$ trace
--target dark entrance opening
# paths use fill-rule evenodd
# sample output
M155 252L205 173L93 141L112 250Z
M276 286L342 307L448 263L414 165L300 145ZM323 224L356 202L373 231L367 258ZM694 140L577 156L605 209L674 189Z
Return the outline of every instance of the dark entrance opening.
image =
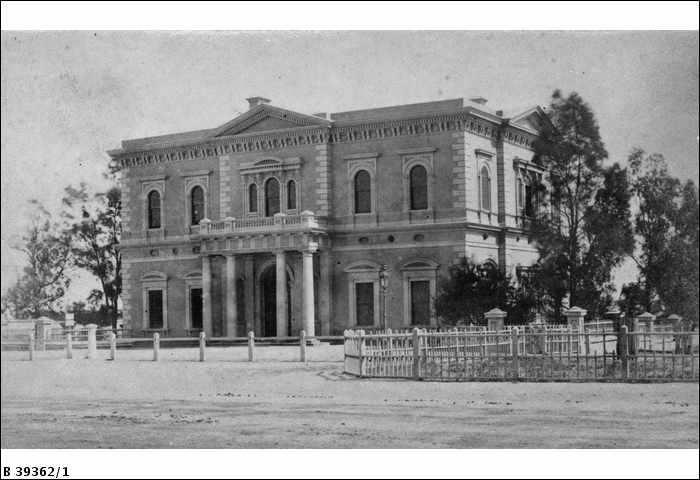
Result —
M190 291L191 324L191 329L203 329L203 315L202 292L202 288L191 288Z
M158 329L163 328L163 290L148 290L148 308L149 328L154 329Z
M262 336L267 337L273 337L277 335L276 324L276 272L273 265L264 272L261 279L262 313Z

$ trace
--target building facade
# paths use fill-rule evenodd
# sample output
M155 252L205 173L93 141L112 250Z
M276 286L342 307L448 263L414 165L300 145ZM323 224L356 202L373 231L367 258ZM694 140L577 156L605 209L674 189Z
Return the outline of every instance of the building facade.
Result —
M532 145L547 117L538 106L510 115L487 108L485 99L460 99L336 113L307 115L272 106L266 98L249 98L249 110L218 128L124 141L121 148L108 152L121 168L123 231L123 311L125 327L180 336L204 330L208 336L243 336L250 330L263 337L295 336L303 329L309 336L340 334L345 328L398 328L438 324L432 305L440 280L452 263L467 255L478 262L492 261L507 272L532 264L538 256L525 228L532 209L530 182L543 173L532 161Z

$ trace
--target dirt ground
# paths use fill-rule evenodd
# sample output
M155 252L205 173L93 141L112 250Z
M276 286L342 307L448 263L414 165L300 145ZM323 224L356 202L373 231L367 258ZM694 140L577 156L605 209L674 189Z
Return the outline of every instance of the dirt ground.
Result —
M356 379L342 373L342 346L309 347L309 363L299 364L297 347L258 347L256 363L247 363L247 348L240 347L207 348L207 362L197 362L198 352L195 348L162 349L160 362L153 362L150 350L121 350L115 362L105 360L107 352L101 349L97 360L85 360L85 352L77 350L74 360L63 359L63 352L41 352L34 362L27 361L27 352L2 352L1 372L2 376L2 448L698 448L698 383L641 384L491 383L418 382Z

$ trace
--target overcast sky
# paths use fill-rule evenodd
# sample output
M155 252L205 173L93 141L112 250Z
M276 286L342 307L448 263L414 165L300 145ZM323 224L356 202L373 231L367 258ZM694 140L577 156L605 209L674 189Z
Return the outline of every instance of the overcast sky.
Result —
M307 113L328 112L461 97L484 96L492 108L509 110L536 104L546 105L553 90L576 91L594 108L611 160L624 162L632 146L665 154L673 174L698 181L698 32L246 32L233 33L3 32L2 44L2 290L13 282L23 259L9 248L26 226L29 198L36 198L56 208L65 185L85 181L99 186L108 158L104 151L117 147L123 139L219 126L247 108L245 97L259 95L272 99L272 104Z

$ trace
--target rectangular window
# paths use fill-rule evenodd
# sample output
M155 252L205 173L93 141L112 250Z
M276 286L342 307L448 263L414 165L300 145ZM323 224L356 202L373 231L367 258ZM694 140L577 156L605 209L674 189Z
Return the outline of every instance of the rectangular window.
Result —
M355 283L356 307L356 324L359 326L374 326L374 286L373 282Z
M154 329L163 328L163 290L148 290L148 310L149 328Z
M203 315L202 292L202 288L190 288L190 309L191 329L203 329Z
M418 281L410 281L411 319L411 325L430 325L430 282L427 280L422 280Z

